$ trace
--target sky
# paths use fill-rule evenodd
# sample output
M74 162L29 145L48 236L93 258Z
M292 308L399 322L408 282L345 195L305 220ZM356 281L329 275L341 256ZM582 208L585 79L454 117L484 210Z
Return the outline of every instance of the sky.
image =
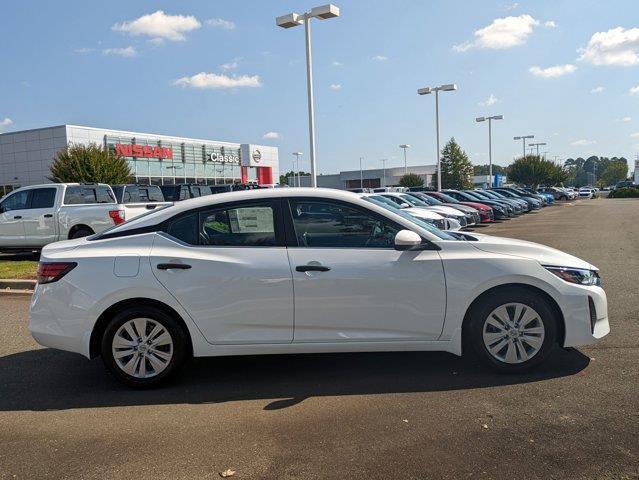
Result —
M523 150L514 136L533 134L549 157L626 156L631 166L639 150L639 5L636 0L445 1L401 0L392 1L336 0L341 16L312 23L318 173L358 169L361 156L365 168L380 168L385 158L387 167L404 165L400 144L410 144L408 164L435 164L435 96L417 96L417 88L456 82L458 91L440 93L440 127L442 144L453 135L475 165L488 162L488 124L475 122L475 117L502 114L505 119L493 122L493 163L506 165ZM274 17L315 7L305 1L266 1L250 0L62 2L4 0L0 17L0 58L4 67L0 76L0 131L15 131L64 123L279 147L281 171L292 169L293 152L302 151L301 168L308 171L308 130L304 28L277 28Z

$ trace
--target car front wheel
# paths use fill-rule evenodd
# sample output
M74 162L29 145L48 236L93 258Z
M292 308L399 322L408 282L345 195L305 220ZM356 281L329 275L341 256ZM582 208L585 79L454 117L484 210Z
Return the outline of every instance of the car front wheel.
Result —
M185 360L187 349L187 343L185 334L179 323L164 311L151 307L133 307L120 312L111 320L105 330L101 345L101 354L106 367L118 380L129 386L140 388L154 387L164 383L179 370Z
M481 362L501 372L510 373L518 373L526 371L542 363L550 353L556 344L558 319L545 298L539 294L524 289L514 288L496 294L483 300L471 314L467 340L474 352Z

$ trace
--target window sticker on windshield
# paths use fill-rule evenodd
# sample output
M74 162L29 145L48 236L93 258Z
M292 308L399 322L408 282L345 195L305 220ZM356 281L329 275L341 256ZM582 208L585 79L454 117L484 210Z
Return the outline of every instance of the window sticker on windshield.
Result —
M250 207L244 208L229 210L229 217L232 233L270 233L274 232L273 215L271 207Z

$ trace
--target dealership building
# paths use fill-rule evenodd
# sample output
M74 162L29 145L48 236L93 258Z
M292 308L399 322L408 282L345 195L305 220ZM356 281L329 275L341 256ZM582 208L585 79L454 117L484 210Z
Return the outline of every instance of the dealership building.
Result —
M317 185L320 187L340 189L350 189L362 187L366 188L374 188L398 185L401 177L407 173L412 173L421 177L425 185L430 185L434 174L436 173L436 164L428 165L401 167L390 167L383 169L369 169L342 171L336 174L321 174L317 176ZM294 179L292 175L288 177L288 185L294 186L310 187L311 183L310 176L303 175Z
M124 157L129 164L136 183L145 184L163 184L186 183L211 184L246 183L271 184L279 182L279 164L277 147L199 139L70 125L61 125L50 127L0 134L0 195L16 187L50 182L47 178L50 174L49 168L57 152L72 144L97 144Z

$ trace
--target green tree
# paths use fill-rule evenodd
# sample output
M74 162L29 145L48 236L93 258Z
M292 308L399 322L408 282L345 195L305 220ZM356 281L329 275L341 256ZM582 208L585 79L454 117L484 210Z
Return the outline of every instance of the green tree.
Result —
M289 177L297 176L297 172L291 171L290 171L280 175L280 185L288 185ZM300 177L306 176L310 175L310 173L301 171L299 173ZM293 186L295 185L290 185Z
M529 186L536 189L540 185L546 185L548 186L562 184L568 177L568 172L561 166L536 155L529 155L520 158L513 162L508 168L508 179L515 182Z
M626 179L628 172L628 166L626 160L616 159L610 161L607 167L603 173L601 177L601 183L605 186L609 186L614 185L618 182Z
M83 145L77 144L69 144L68 148L58 151L50 168L51 175L49 179L54 182L104 183L115 184L130 182L133 176L127 161L113 151L105 150L96 144Z
M473 188L472 178L473 174L473 166L465 152L461 148L454 138L451 138L445 146L441 153L442 188L463 189ZM437 172L433 177L432 184L437 186Z
M483 165L474 165L473 167L474 171L474 175L489 175L489 167L488 163ZM493 164L492 167L493 175L500 174L506 175L506 168L500 165Z
M407 173L401 177L399 181L399 185L403 187L420 187L424 185L424 180L419 175L412 173Z

